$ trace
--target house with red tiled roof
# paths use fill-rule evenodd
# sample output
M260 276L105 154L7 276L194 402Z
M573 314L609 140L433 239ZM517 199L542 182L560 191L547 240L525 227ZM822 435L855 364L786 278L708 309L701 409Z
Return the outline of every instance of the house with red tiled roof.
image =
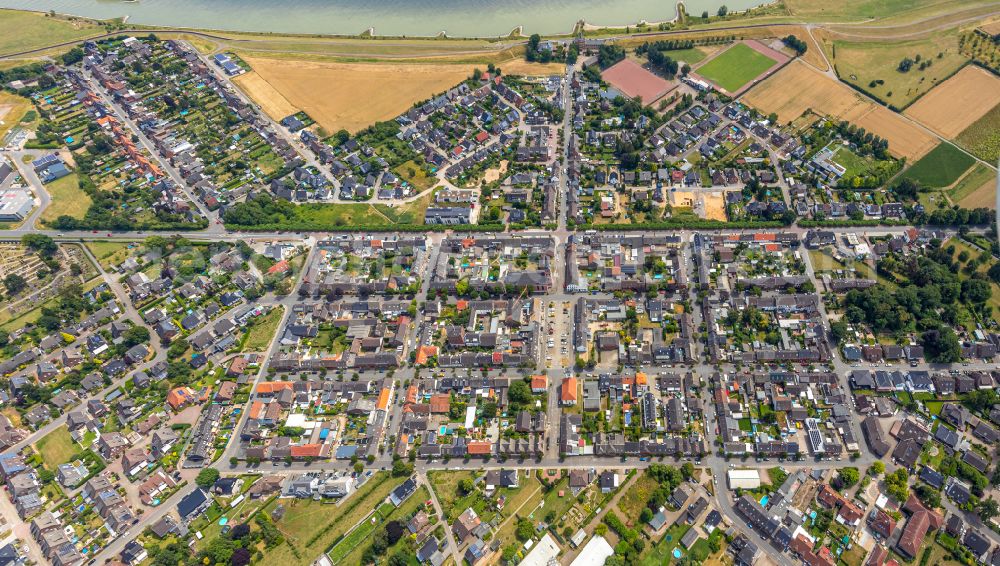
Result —
M547 389L547 377L544 375L532 375L531 378L531 389L533 393L544 393Z
M436 394L431 396L430 401L430 412L436 414L448 413L450 410L450 396L447 394Z
M887 513L883 510L879 509L873 513L868 522L869 528L872 532L877 534L884 539L889 539L896 528L896 521Z
M290 446L290 454L293 459L318 458L322 456L324 451L323 449L324 445L322 444L312 443L310 444L294 445Z
M293 383L288 381L274 381L272 382L262 382L257 385L255 391L258 397L267 397L275 395L286 389L293 389Z
M903 509L911 514L897 543L897 548L904 556L915 559L918 555L919 550L929 529L939 529L943 520L939 514L928 509L911 493Z
M418 348L415 358L415 363L419 365L426 365L430 360L430 359L438 356L438 350L437 346L433 346L423 345Z
M286 260L281 260L273 265L267 270L267 274L272 275L277 273L281 273L286 272L290 270L290 263Z
M471 456L485 456L493 454L493 443L486 441L471 441L467 443L467 453Z
M888 555L888 550L883 546L877 544L873 550L872 550L865 563L865 566L883 566Z
M195 392L191 388L184 386L186 387L179 387L169 390L167 397L167 402L175 411L181 408L195 403L197 399Z
M578 390L577 379L574 377L568 377L563 379L561 386L560 397L560 403L565 406L571 406L576 405L578 398Z

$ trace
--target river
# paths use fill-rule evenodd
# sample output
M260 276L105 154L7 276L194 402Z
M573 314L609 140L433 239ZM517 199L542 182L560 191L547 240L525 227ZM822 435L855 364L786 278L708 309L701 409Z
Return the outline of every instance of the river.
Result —
M675 16L675 0L140 0L132 2L109 0L0 0L0 7L62 13L98 19L128 17L128 23L160 26L242 31L261 31L287 33L355 35L373 27L377 35L404 36L433 36L443 32L454 37L494 37L507 34L521 25L526 34L569 33L581 18L589 24L612 26L634 25L640 21L657 22L669 20ZM723 3L731 10L743 10L759 4L761 0L686 0L688 14L700 15L704 10L714 13Z

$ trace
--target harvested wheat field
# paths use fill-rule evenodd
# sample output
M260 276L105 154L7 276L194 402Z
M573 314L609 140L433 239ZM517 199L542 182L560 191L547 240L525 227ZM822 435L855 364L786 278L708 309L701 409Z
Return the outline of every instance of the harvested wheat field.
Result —
M951 78L936 87L908 108L904 113L946 137L954 138L995 106L1000 103L1000 79L977 66L968 65Z
M496 63L496 67L500 69L503 74L508 75L542 76L547 75L564 75L566 66L562 63L538 63L528 62L521 58L516 58Z
M288 107L281 103L275 92L294 108L304 111L330 133L342 128L355 132L376 122L391 119L410 108L413 103L426 99L455 85L472 74L475 64L391 64L343 63L282 60L244 57L269 89L251 79L249 93L272 117L279 118L289 115Z
M279 121L285 117L297 113L298 109L255 71L252 71L236 77L232 80L257 103L258 103L266 114Z
M775 112L783 124L800 117L807 109L820 114L852 122L888 140L890 152L898 157L905 157L911 161L923 156L938 143L935 137L886 108L863 98L848 87L799 61L794 61L750 90L742 97L743 101L766 114Z
M908 121L898 114L880 105L862 100L862 104L856 105L852 110L840 117L888 140L890 153L897 157L905 157L912 163L936 147L939 141L936 137Z
M983 208L996 209L996 198L997 184L995 180L991 180L982 185L972 193L957 203L962 207L970 209Z

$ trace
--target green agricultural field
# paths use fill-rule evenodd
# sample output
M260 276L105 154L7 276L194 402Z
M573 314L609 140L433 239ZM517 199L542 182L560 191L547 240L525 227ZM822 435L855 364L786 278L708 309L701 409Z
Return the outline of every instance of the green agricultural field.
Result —
M903 12L930 7L938 4L942 4L941 0L844 0L834 3L823 0L786 0L785 4L789 12L795 16L803 18L820 18L815 21L831 21L842 20L851 21L893 16Z
M968 197L988 182L996 179L997 172L982 163L977 163L974 169L966 175L946 192L953 202L959 203Z
M735 92L775 64L776 61L762 54L743 43L737 43L696 70L698 74L714 82L729 92Z
M902 175L917 182L922 186L929 188L941 188L949 186L957 180L974 164L975 160L948 142L943 142L915 163Z
M995 164L1000 157L1000 105L997 105L985 115L965 129L955 140L959 145L965 148L978 157L988 162Z
M958 52L958 31L946 30L913 41L833 41L834 63L838 76L843 80L897 108L905 108L919 97L950 77L967 62L967 58ZM912 63L908 71L901 72L898 65L905 59L910 59Z
M415 513L429 498L429 493L426 487L421 486L415 493L397 508L390 503L382 505L379 509L375 523L367 522L348 534L327 553L334 565L342 564L352 565L361 563L365 551L371 544L370 537L377 529L394 520L403 521Z

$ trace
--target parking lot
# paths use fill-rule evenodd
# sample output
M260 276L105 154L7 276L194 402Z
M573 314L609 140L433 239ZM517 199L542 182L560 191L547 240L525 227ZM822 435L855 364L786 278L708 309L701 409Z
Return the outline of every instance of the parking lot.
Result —
M546 369L557 368L568 368L572 367L574 356L572 341L572 307L570 301L549 301L544 304L543 319L543 333L545 364Z

